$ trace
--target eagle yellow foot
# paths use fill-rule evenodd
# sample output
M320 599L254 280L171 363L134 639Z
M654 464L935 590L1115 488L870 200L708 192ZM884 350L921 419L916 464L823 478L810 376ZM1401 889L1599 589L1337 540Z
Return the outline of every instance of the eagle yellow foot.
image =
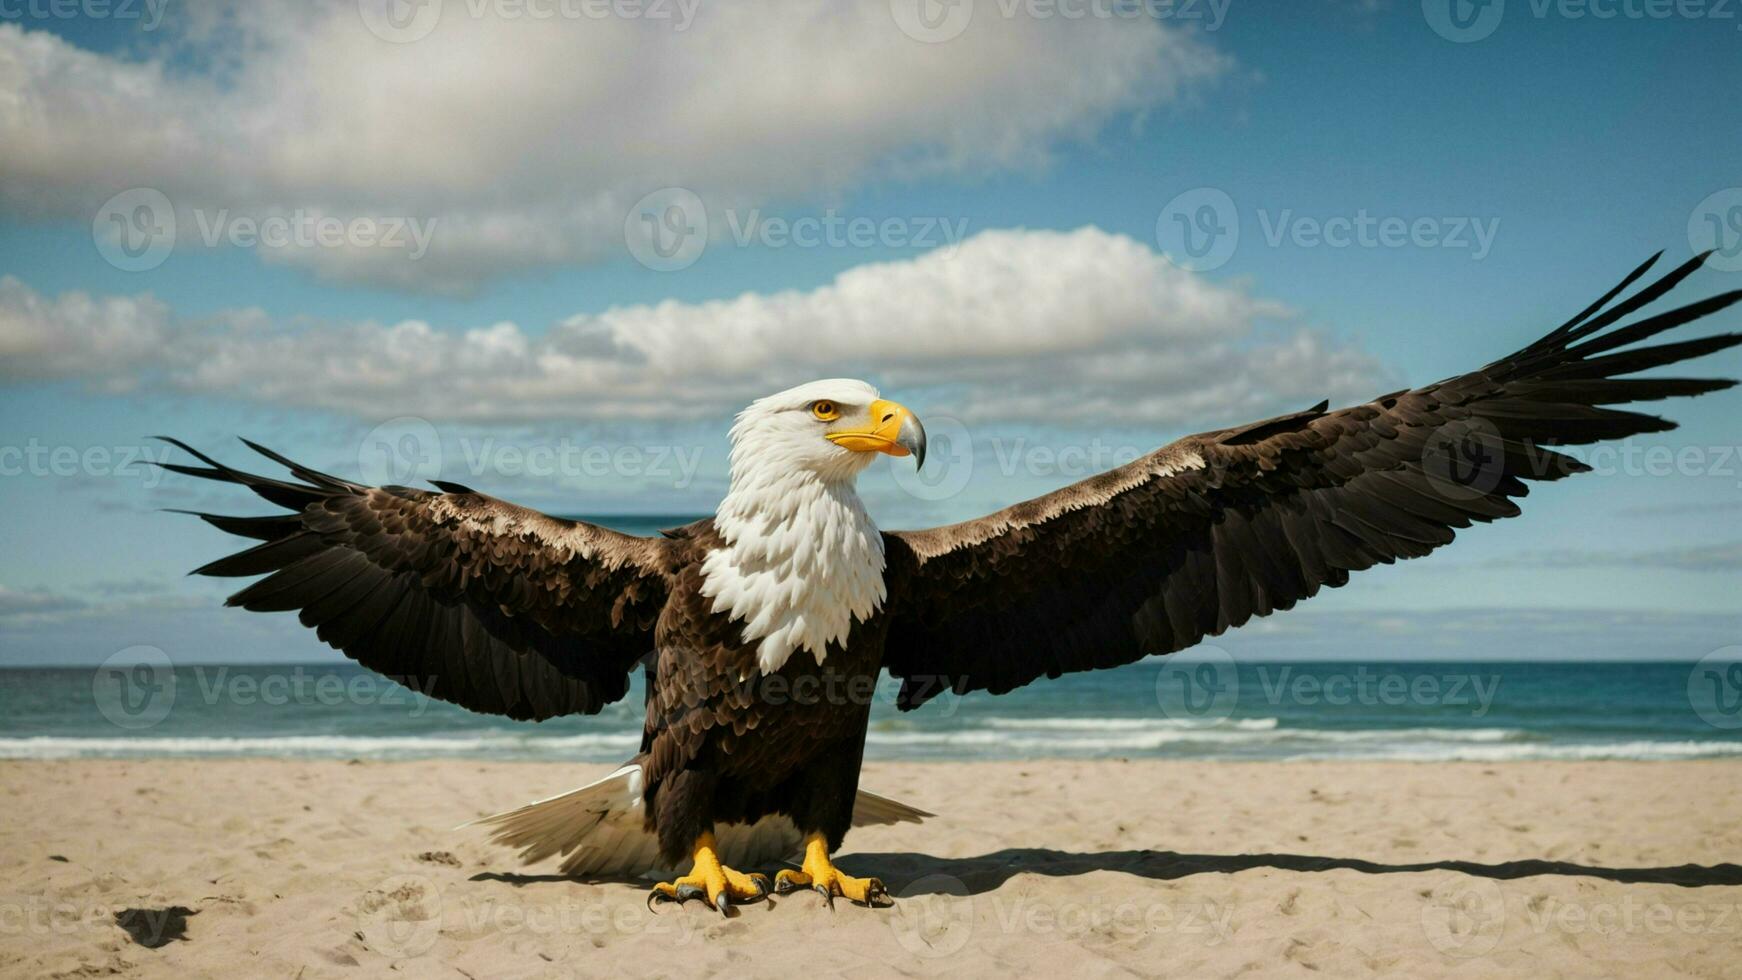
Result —
M702 898L723 914L727 914L731 904L753 902L766 897L770 890L769 878L760 874L744 874L724 866L718 859L715 839L711 833L705 832L698 838L693 850L693 866L690 873L673 881L656 884L648 894L648 906L651 911L656 903L677 902L681 903L693 898Z
M856 878L840 873L829 859L826 840L821 833L812 833L806 837L805 855L800 870L783 869L777 873L775 880L775 893L784 895L807 886L822 895L825 903L832 909L834 897L840 896L862 905L875 905L879 899L889 899L888 891L878 878Z

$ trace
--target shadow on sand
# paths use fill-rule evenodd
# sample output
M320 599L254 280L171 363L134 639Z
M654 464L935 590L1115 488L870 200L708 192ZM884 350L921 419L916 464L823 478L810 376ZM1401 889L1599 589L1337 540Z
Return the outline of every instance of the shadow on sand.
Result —
M1024 873L1067 878L1099 871L1113 871L1156 880L1173 880L1198 875L1269 869L1296 872L1354 871L1371 875L1447 871L1500 880L1546 875L1588 877L1623 883L1649 883L1681 886L1742 885L1742 865L1729 863L1707 866L1689 864L1667 867L1615 868L1536 859L1489 864L1459 860L1394 864L1351 858L1279 853L1229 855L1189 854L1167 851L1129 850L1086 853L1037 848L1011 848L969 858L941 858L914 852L852 853L839 856L839 866L849 874L878 876L897 896L936 893L979 894L996 889L1014 875ZM572 880L563 875L486 872L472 876L473 881L501 881L517 886Z

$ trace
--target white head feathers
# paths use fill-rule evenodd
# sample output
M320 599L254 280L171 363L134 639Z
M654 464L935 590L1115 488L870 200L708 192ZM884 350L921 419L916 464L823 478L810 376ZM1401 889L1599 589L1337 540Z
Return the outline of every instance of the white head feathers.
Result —
M829 642L845 642L853 622L867 620L885 601L883 541L854 491L854 480L877 454L846 449L826 438L827 420L818 418L816 407L834 408L842 419L867 415L879 394L871 385L850 378L811 382L758 400L739 414L731 431L731 486L716 515L715 524L727 544L704 559L702 594L713 600L713 609L744 622L743 640L758 641L758 663L765 674L778 670L797 648L808 649L821 664Z

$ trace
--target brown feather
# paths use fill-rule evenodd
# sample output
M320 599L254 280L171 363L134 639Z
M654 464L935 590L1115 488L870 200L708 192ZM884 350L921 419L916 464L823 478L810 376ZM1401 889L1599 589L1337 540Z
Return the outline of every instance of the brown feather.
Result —
M1668 430L1673 423L1655 416L1597 406L1717 391L1731 384L1719 379L1625 379L1620 376L1742 344L1742 336L1726 335L1640 348L1626 346L1728 307L1742 295L1727 293L1602 333L1665 293L1700 266L1700 255L1616 304L1608 305L1651 266L1649 260L1588 308L1536 342L1477 371L1338 411L1312 410L1182 439L1126 466L980 519L946 527L886 535L893 614L885 666L904 681L898 704L911 709L944 689L1006 691L1043 676L1116 664L1176 650L1346 582L1351 571L1427 554L1453 540L1456 528L1516 515L1528 481L1559 479L1589 467L1549 448Z
M627 691L627 673L652 644L651 626L665 598L672 545L667 538L640 538L550 517L470 491L451 493L365 487L310 469L251 442L250 447L288 468L301 483L244 474L173 440L208 466L169 466L178 472L242 485L295 512L272 518L202 518L264 542L196 570L205 575L267 575L231 597L230 604L258 611L292 611L323 640L364 664L435 696L472 709L531 719L595 712Z

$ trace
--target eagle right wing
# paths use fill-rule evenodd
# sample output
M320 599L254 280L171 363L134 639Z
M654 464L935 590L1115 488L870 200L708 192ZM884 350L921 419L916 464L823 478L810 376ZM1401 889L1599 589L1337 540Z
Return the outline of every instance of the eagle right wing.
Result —
M1673 421L1606 406L1721 391L1734 380L1629 375L1737 346L1742 335L1727 334L1646 346L1632 345L1742 301L1740 289L1608 329L1667 292L1702 264L1702 254L1608 309L1603 309L1652 265L1649 261L1576 317L1520 351L1466 374L1330 412L1326 405L1249 425L1187 437L1124 466L979 519L928 530L888 534L891 616L884 667L904 681L897 705L909 709L944 691L1004 693L1044 676L1108 667L1179 650L1347 582L1352 572L1429 553L1451 542L1457 529L1516 515L1528 481L1553 481L1591 468L1554 448L1673 429Z
M233 470L175 440L166 440L199 458L207 467L163 464L175 472L244 486L290 513L253 517L196 514L219 529L263 542L195 570L209 576L267 576L230 597L227 604L255 611L298 611L301 622L352 659L427 695L478 711L527 721L596 711L627 693L629 670L653 648L652 628L666 597L671 541L627 535L582 522L558 519L447 483L442 493L397 486L369 487L311 470L250 442L248 446L290 469L298 483Z

